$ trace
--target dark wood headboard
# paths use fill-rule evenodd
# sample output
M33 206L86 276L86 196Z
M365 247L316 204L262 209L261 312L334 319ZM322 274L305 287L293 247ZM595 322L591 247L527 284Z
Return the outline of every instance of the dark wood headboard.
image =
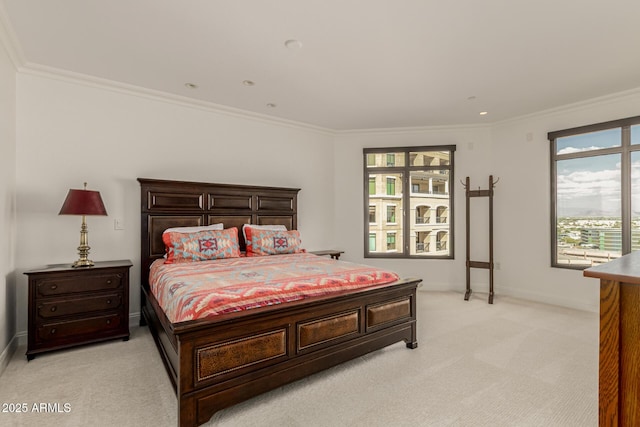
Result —
M297 194L301 189L177 181L138 178L141 188L141 285L148 289L148 274L151 263L156 259L163 257L165 250L162 238L163 231L171 227L208 225L222 222L225 228L237 227L239 232L240 246L243 251L245 244L241 230L243 224L253 224L262 225L273 224L284 225L290 230L297 229Z

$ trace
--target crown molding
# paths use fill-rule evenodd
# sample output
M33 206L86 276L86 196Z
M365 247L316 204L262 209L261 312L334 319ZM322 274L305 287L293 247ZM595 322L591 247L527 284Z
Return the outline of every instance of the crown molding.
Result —
M200 100L134 85L111 80L34 63L26 62L19 71L23 74L63 81L72 84L78 84L94 88L152 100L162 102L166 102L189 108L193 108L236 118L247 119L268 124L274 124L332 136L336 133L331 129L292 120L285 119Z
M309 131L329 136L345 135L388 134L405 134L430 133L448 131L460 131L489 130L499 126L520 121L542 118L553 115L573 112L609 103L617 102L625 98L631 98L640 96L640 87L569 104L511 118L482 124L439 125L411 127L357 129L336 130L328 128L262 114L214 103L101 78L24 61L21 50L15 48L15 42L11 42L7 51L18 72L24 74L63 81L73 84L79 84L99 89L112 91L131 96L135 96L161 102L166 102L189 108L194 108L218 114L244 119ZM3 25L0 25L0 39L6 47L5 41L15 39L9 32L3 32ZM2 14L0 10L0 19Z
M530 120L543 118L554 115L571 113L576 112L590 108L608 104L621 101L626 98L640 97L640 87L613 93L581 101L531 113L510 118L494 122L491 126L499 126L525 120ZM640 115L640 108L638 113Z
M336 135L346 135L355 134L359 135L374 134L405 134L428 133L434 133L446 131L463 131L484 130L491 129L494 123L487 123L485 124L471 124L449 125L435 125L429 126L407 127L378 128L364 129L355 129L334 131Z

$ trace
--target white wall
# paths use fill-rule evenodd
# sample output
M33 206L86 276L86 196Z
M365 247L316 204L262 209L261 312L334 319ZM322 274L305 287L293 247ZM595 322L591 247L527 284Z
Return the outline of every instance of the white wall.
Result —
M26 331L27 307L26 277L22 273L26 270L53 263L69 263L78 258L80 217L57 215L69 188L81 188L84 181L89 182L89 188L100 191L108 212L109 217L88 217L90 258L94 260L129 259L133 261L130 308L132 313L139 312L140 254L140 192L137 177L293 187L299 188L299 226L305 247L315 249L333 246L333 141L331 135L311 129L222 114L209 110L46 77L20 73L18 77L17 146L17 195L18 237L16 267L18 272L17 331ZM124 220L125 230L114 230L115 218Z
M0 236L3 236L0 240L0 374L8 358L8 347L16 332L15 311L15 297L16 287L14 270L15 266L15 195L16 167L15 160L16 138L16 71L6 51L0 42Z
M338 244L346 251L344 259L390 268L405 277L418 277L423 279L422 290L465 289L465 191L460 181L469 176L472 184L487 188L488 177L493 171L492 149L490 128L486 126L460 127L455 128L443 128L367 131L342 133L336 136L335 153L335 186L336 226ZM455 260L394 259L364 259L363 238L364 234L363 187L363 147L419 146L456 145L455 158L455 175L453 181L454 198ZM488 232L480 227L488 224L488 209L471 205L477 209L477 233L471 247L472 259L479 261L488 261ZM486 277L473 275L474 280L488 283L487 270L482 270Z
M494 260L501 265L495 272L496 303L502 294L597 312L599 305L599 285L597 280L584 278L581 271L550 268L550 192L548 132L584 125L640 115L640 89L484 127L464 127L346 132L336 136L335 155L336 228L338 244L347 251L344 258L390 268L406 276L423 278L423 289L449 289L463 292L465 288L465 197L461 181L469 175L473 188L487 188L489 174L499 180L495 188L494 209ZM455 260L384 260L363 258L363 225L362 148L442 144L456 144L455 165ZM471 199L471 260L488 261L487 199ZM472 287L474 291L488 292L488 271L472 268Z
M496 210L500 223L496 230L496 247L503 248L501 255L501 270L498 276L498 287L515 296L573 307L599 310L599 282L595 279L584 278L582 271L550 268L550 152L547 132L640 115L640 89L577 105L505 122L493 126L494 161L496 172L502 179L497 189Z

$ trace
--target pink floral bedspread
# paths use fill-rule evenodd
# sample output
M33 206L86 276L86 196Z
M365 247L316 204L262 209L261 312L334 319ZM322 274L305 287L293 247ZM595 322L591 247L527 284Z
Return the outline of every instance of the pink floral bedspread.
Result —
M399 279L398 274L369 266L336 260L307 253L296 254L232 258L207 261L164 264L164 259L156 260L151 266L149 279L151 290L170 321L174 323L272 305L393 282Z

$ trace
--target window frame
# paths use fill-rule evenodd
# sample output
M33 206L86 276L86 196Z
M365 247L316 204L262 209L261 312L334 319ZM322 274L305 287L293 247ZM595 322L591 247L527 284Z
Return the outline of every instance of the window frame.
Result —
M431 146L390 147L376 148L363 148L363 171L365 216L364 227L364 258L397 258L420 259L455 259L454 237L455 233L454 221L455 179L455 164L454 160L456 145L435 145ZM445 224L448 228L447 254L419 255L411 254L410 242L412 221L410 208L412 191L411 182L411 171L436 171L446 169L448 177L447 183L449 208L448 215L449 221ZM387 252L373 252L369 250L369 235L373 232L370 228L369 217L370 196L376 196L369 193L369 174L378 174L389 178L384 174L396 174L401 176L395 177L397 187L399 178L402 185L401 197L396 190L392 196L399 198L396 209L396 223L401 223L402 227L396 231L401 237L402 244L398 245L398 237L396 237L396 250ZM449 151L449 160L447 165L411 166L410 161L410 153L431 152L439 151ZM372 167L369 158L368 154L387 154L393 153L396 159L400 156L404 156L403 166L378 166ZM398 212L398 206L402 211L400 215ZM388 159L385 157L385 165ZM387 180L384 185L387 187Z
M632 222L632 202L631 161L632 153L640 151L640 144L631 145L631 126L640 125L640 116L627 118L577 127L548 133L547 137L550 143L550 191L551 195L550 212L550 222L551 234L550 249L551 267L578 270L583 270L592 266L588 265L565 264L558 262L557 239L558 218L557 211L558 199L557 188L557 162L565 160L582 159L616 154L620 156L621 169L620 173L621 217L621 237L622 241L621 250L622 256L631 252ZM621 140L619 146L594 149L563 154L557 154L557 139L608 130L621 128Z

